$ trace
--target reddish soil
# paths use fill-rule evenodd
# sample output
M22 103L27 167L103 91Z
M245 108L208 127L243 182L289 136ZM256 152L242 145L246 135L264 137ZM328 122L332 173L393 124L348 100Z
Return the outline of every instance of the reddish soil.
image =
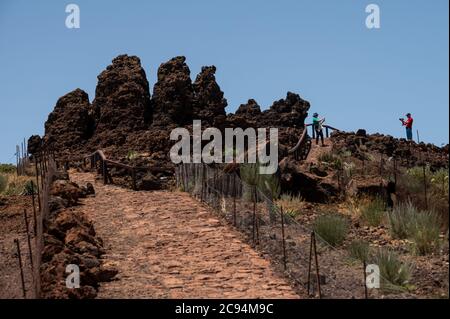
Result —
M32 213L31 199L26 196L10 196L4 198L3 205L0 205L0 295L0 299L19 299L23 297L19 264L16 247L14 239L18 239L20 243L20 247L22 259L23 268L25 276L25 286L27 290L27 298L33 297L32 282L32 275L28 250L27 239L24 220L23 211L26 208L28 212L30 231L32 228Z
M119 271L116 281L101 284L97 298L300 298L285 279L274 271L269 261L260 256L255 250L241 240L241 235L229 226L224 224L205 207L194 200L187 193L162 191L150 192L137 192L111 185L94 182L94 175L87 173L72 173L70 179L80 184L95 183L96 197L82 199L82 205L75 208L81 210L93 221L98 234L103 238L106 250L105 263L115 266Z

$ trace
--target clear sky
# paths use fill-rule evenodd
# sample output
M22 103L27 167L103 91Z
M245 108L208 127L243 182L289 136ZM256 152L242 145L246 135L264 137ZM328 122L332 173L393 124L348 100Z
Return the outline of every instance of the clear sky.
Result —
M329 124L345 130L365 128L370 132L379 132L403 138L404 132L398 119L408 111L412 113L423 140L437 144L448 143L449 129L449 35L448 0L287 0L271 1L251 0L229 1L203 0L103 1L99 0L45 1L0 0L0 162L14 162L15 143L33 134L43 134L45 120L59 97L78 87L88 92L91 102L94 97L97 76L117 55L125 53L140 56L152 90L158 66L174 56L185 55L194 79L202 65L217 65L217 79L229 103L227 111L231 112L250 98L255 98L264 110L274 101L285 97L287 91L297 92L312 104L312 110L326 116ZM65 8L70 2L79 5L81 13L81 29L68 29L65 25L66 15ZM378 4L381 10L381 29L367 29L365 7L371 3Z

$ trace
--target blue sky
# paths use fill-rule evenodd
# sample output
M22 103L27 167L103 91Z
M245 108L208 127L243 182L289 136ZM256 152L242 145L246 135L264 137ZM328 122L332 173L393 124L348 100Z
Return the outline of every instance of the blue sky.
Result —
M403 138L404 132L397 119L409 111L413 114L422 139L437 144L448 143L449 129L449 83L448 0L343 0L217 1L213 0L103 1L99 0L41 1L0 0L0 162L12 162L16 143L33 134L43 134L45 120L59 97L78 87L88 92L91 102L94 97L97 75L118 55L124 53L140 56L152 89L159 64L174 56L185 55L194 79L202 65L217 65L217 79L229 103L227 111L231 112L252 97L265 109L291 91L298 93L312 104L312 110L325 115L329 124L347 130L365 129ZM381 10L381 30L368 30L365 25L365 7L372 2L378 4ZM67 29L65 8L70 2L79 5L81 12L81 29Z

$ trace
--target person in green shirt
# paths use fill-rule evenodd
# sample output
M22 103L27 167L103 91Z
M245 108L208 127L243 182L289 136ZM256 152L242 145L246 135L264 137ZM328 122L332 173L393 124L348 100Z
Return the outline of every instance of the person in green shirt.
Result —
M316 144L320 143L319 142L319 137L320 137L322 145L323 146L325 146L324 141L323 129L322 127L325 120L325 118L321 119L320 120L319 115L318 113L314 113L313 116L313 128L315 132L316 138Z

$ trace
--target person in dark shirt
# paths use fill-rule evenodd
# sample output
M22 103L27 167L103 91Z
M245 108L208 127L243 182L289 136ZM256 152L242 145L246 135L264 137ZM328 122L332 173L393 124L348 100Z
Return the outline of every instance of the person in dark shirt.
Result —
M407 113L406 115L407 119L406 120L402 118L399 120L401 121L403 126L405 126L406 130L406 135L408 140L413 140L413 130L412 132L413 120L411 113Z

